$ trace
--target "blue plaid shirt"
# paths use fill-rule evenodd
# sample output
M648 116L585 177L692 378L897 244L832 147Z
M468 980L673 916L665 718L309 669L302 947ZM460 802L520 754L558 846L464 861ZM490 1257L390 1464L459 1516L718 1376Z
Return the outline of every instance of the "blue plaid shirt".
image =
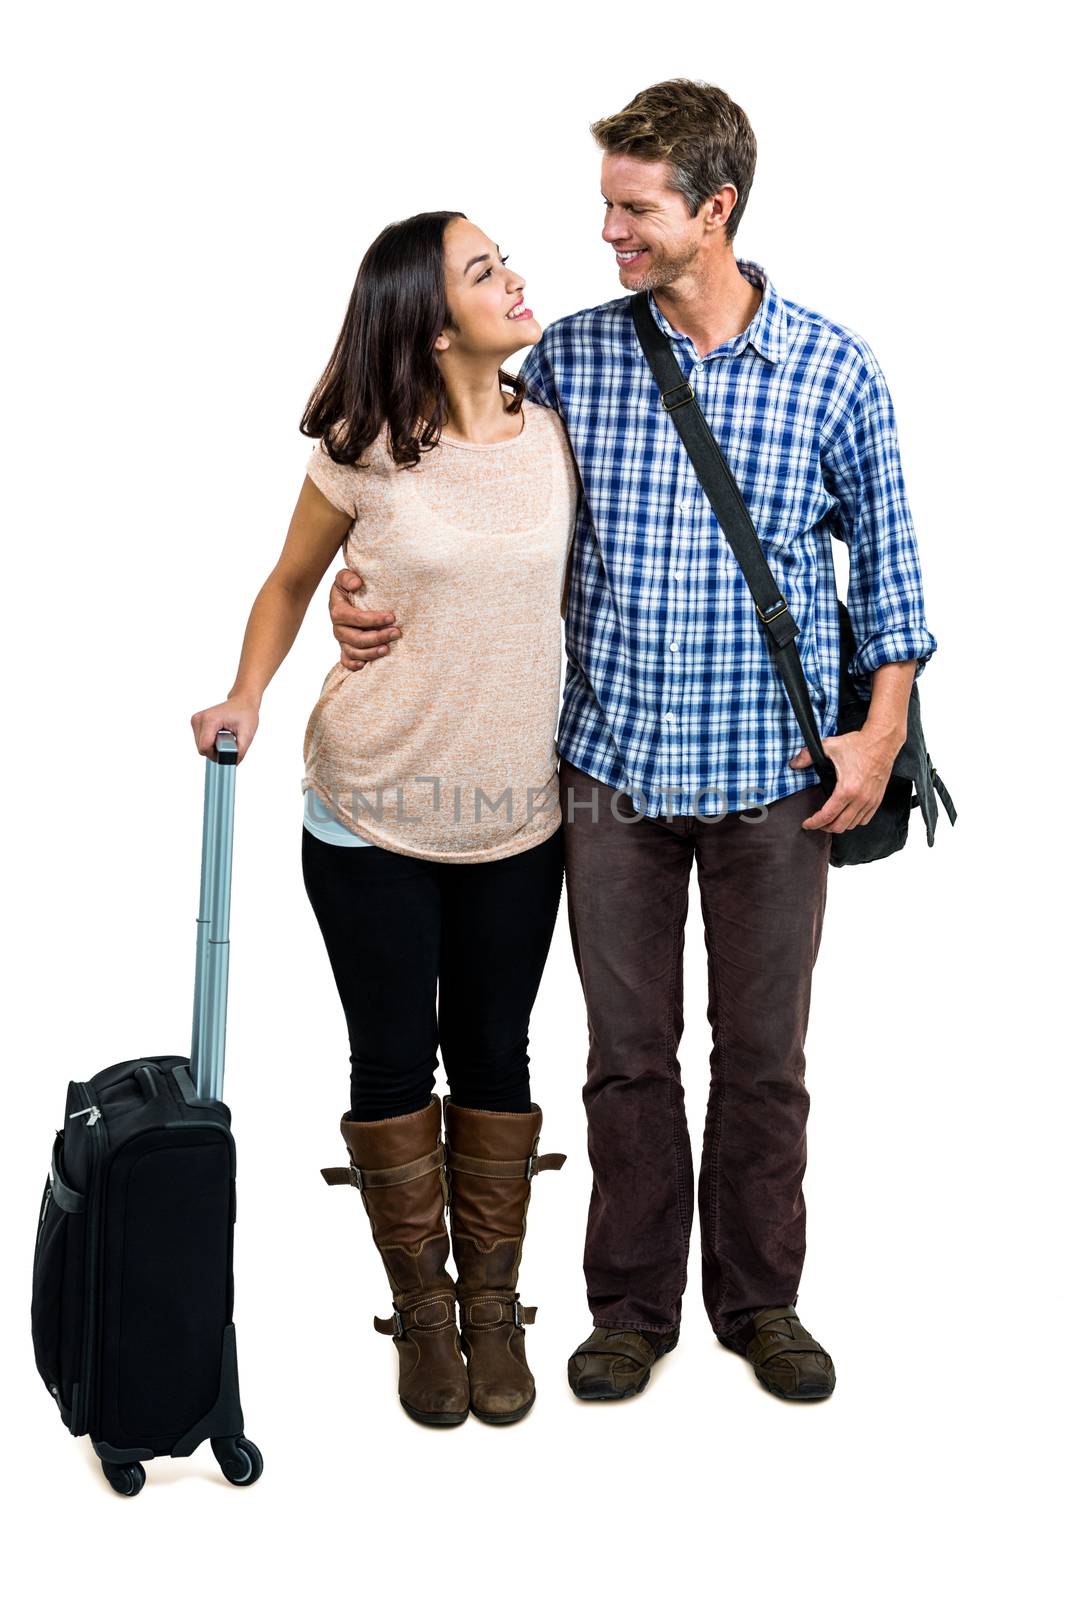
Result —
M531 401L556 408L567 427L582 481L566 627L567 669L557 741L559 753L579 769L634 796L645 814L713 815L768 803L819 781L813 768L793 772L786 763L804 746L739 566L718 525L640 351L626 296L551 324L521 367ZM901 471L891 396L870 347L856 334L779 296L759 265L738 259L741 274L764 290L760 306L746 330L701 359L689 338L672 330L653 299L652 308L739 484L774 576L801 631L797 643L822 736L836 732L840 647L831 535L844 539L850 550L849 608L858 647L848 666L866 696L870 672L885 662L917 659L919 672L937 645L926 625L918 554Z

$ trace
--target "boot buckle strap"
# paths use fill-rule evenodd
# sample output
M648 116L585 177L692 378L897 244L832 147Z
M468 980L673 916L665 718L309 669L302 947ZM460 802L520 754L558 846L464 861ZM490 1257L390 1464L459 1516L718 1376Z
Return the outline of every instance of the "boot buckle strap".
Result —
M523 1159L513 1160L502 1160L468 1156L455 1151L451 1146L447 1146L447 1163L451 1171L490 1179L522 1179L528 1182L538 1173L545 1170L559 1170L567 1159L564 1154L552 1153L539 1156L534 1153Z
M433 1332L446 1327L454 1322L453 1305L451 1301L443 1296L425 1300L403 1309L396 1308L390 1318L374 1317L374 1324L376 1331L401 1339L413 1331Z
M523 1305L517 1298L512 1301L489 1295L461 1303L459 1308L461 1327L475 1331L486 1331L510 1325L519 1328L533 1324L536 1318L537 1307ZM492 1316L484 1314L491 1312Z
M432 1153L397 1167L373 1170L360 1168L353 1163L346 1168L332 1168L320 1169L325 1181L330 1185L348 1183L361 1193L367 1189L394 1186L407 1183L441 1169L445 1163L445 1148L440 1142Z
M320 1169L325 1182L331 1186L343 1185L350 1186L361 1192L365 1186L361 1169L351 1165L347 1167L334 1167Z

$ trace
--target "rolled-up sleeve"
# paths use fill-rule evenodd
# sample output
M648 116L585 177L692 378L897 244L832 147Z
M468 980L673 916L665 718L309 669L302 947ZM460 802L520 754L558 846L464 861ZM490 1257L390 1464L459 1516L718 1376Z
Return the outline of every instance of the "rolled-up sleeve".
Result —
M837 504L829 526L849 547L850 566L847 602L857 646L847 667L858 678L889 662L917 661L917 675L938 646L926 623L920 562L899 456L894 408L884 376L868 351L863 379L823 452L824 481Z

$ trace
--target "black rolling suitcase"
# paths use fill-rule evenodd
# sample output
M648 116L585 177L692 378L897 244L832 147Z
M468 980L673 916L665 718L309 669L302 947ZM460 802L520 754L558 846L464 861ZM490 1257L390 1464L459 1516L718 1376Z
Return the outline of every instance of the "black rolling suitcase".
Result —
M203 842L191 1057L155 1056L125 1061L69 1086L63 1127L56 1136L39 1219L34 1260L31 1323L37 1367L71 1434L89 1434L109 1484L122 1494L135 1495L146 1481L142 1462L158 1455L188 1456L207 1439L229 1483L251 1485L262 1471L262 1457L243 1431L233 1318L233 1231L236 1204L235 1153L228 1109L221 1099L224 1058L236 739L225 731L216 738L217 761L206 760Z

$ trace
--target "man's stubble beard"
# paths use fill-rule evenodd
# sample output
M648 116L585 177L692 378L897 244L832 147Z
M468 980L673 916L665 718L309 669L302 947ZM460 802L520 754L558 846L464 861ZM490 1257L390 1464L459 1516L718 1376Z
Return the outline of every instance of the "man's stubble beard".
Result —
M637 293L669 286L681 277L699 255L699 247L695 245L685 253L661 258L651 264L646 272L637 281L626 286L630 292Z

